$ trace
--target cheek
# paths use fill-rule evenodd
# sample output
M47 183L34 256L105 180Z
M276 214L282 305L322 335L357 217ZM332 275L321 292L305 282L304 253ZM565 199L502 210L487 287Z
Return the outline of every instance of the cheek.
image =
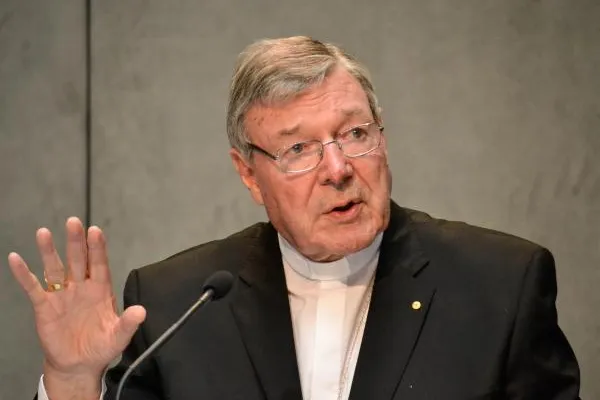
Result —
M383 198L389 197L390 185L390 173L385 156L381 154L374 154L371 158L360 160L362 162L355 166L355 170L361 181L363 186L367 188L369 192L368 194L371 200L379 201Z
M306 217L306 215L310 215L319 199L315 190L316 186L312 176L307 176L300 179L294 179L288 182L286 186L285 199L292 213Z
M287 220L296 220L307 217L310 213L313 207L312 202L313 198L312 193L314 186L314 180L309 176L298 176L286 177L284 176L280 179L273 179L267 182L268 190L263 190L263 196L265 199L265 206L278 209L281 217Z

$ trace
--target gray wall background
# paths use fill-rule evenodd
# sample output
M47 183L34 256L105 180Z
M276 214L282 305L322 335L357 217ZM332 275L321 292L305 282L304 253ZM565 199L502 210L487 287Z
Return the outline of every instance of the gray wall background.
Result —
M229 163L224 123L227 87L236 54L253 39L304 34L341 44L370 67L382 103L394 177L394 197L399 203L450 219L457 219L523 236L549 247L557 257L560 322L575 349L583 372L582 398L600 399L600 319L598 315L600 270L600 3L595 0L435 0L307 1L291 2L228 0L201 2L190 0L105 0L92 2L92 119L91 222L102 227L108 235L115 289L120 292L128 271L200 242L222 237L266 216L252 202ZM85 1L0 0L0 254L18 250L41 275L41 268L34 241L35 228L45 225L56 231L61 249L64 219L70 215L85 216ZM0 399L28 398L35 390L42 364L30 306L1 260L0 323Z

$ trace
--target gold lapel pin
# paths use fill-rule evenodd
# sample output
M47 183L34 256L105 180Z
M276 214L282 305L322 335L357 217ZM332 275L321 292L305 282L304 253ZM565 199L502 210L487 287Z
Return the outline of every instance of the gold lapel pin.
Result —
M416 301L412 302L412 309L414 310L418 310L420 309L422 305L420 301Z

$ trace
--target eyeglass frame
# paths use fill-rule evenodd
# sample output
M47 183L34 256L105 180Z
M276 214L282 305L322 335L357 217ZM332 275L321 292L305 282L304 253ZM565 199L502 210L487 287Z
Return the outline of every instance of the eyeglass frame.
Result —
M256 151L266 156L276 162L281 172L289 174L304 173L316 169L321 163L324 157L325 146L335 143L345 156L349 158L356 158L364 156L372 152L380 147L383 135L384 127L375 121L356 125L339 133L335 136L339 136L360 127L368 127L372 125L376 125L379 131L379 139L376 145L372 149L355 155L347 155L343 149L343 144L339 142L339 139L334 139L324 142L317 140L309 140L297 142L281 148L276 151L275 155L265 150L259 146L251 142L246 142L251 151ZM295 171L286 171L281 168L281 155L296 145L305 143L320 143L319 160L313 167Z

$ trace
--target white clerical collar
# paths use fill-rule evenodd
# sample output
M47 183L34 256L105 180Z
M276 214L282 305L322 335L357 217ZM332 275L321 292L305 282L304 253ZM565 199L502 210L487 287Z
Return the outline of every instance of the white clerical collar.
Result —
M304 277L311 280L329 281L334 280L342 280L351 276L368 266L379 253L379 249L383 234L379 233L368 247L359 251L332 262L316 262L307 258L301 254L284 238L278 233L279 243L284 263L288 264L295 272Z

